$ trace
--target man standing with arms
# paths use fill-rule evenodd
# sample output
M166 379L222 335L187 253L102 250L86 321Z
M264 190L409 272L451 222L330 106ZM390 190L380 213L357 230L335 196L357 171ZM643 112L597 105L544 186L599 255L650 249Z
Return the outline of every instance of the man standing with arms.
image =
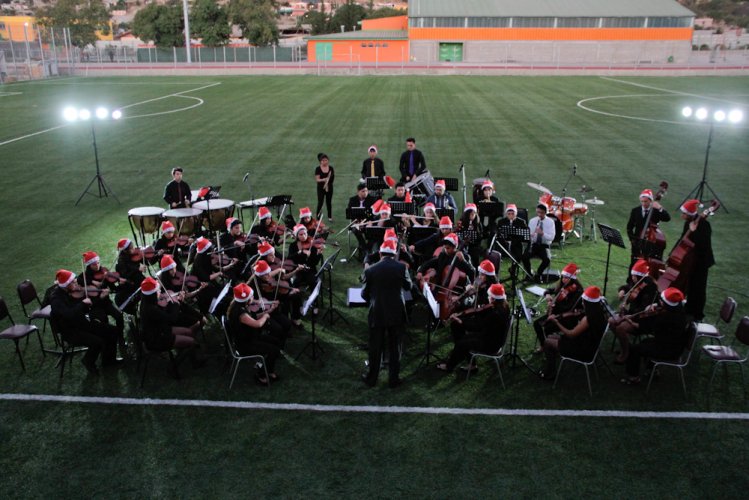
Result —
M383 346L387 334L389 357L389 387L394 388L402 384L399 377L400 359L399 347L406 319L404 291L411 289L412 284L406 265L394 259L397 249L394 241L388 239L380 247L381 261L364 271L364 285L361 293L363 298L369 305L368 323L369 327L369 372L361 375L363 382L370 387L375 386L379 375Z
M191 204L191 193L190 186L182 180L183 170L181 167L176 167L171 170L173 180L166 185L163 198L168 205L170 209L181 208L188 208Z
M401 182L408 182L419 175L425 172L427 168L424 156L421 151L415 148L415 139L411 137L406 140L407 151L403 152L400 159L399 168L401 175Z

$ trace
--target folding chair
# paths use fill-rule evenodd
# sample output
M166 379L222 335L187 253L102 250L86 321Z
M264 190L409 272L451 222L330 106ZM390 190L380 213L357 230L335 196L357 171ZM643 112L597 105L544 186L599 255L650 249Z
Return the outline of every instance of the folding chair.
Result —
M734 346L710 345L706 345L702 347L702 351L711 358L714 363L713 370L709 385L710 389L714 378L719 365L726 367L730 364L738 364L741 370L742 380L742 387L745 383L743 366L749 358L749 316L744 316L737 326L733 344L737 340L746 347L743 358Z
M143 369L141 377L140 387L143 389L147 373L149 361L154 356L160 356L165 352L168 354L169 364L172 370L172 374L176 380L180 380L180 375L177 361L172 348L164 350L152 350L148 348L143 340L143 333L140 327L133 333L138 332L133 337L136 352L138 357L137 368L140 368L141 362L143 365Z
M730 323L735 312L737 304L733 298L727 297L721 305L718 316L714 324L706 323L697 323L697 331L696 335L697 339L703 338L709 338L712 344L713 339L720 345L723 337L719 330L719 326L722 320L725 326Z
M607 324L598 342L598 344L590 360L586 361L570 357L565 357L560 354L560 361L559 365L553 386L554 389L557 384L564 362L567 361L581 365L585 368L586 378L590 396L592 396L592 387L589 372L589 367L592 365L598 378L597 364L596 365L604 338L609 328L608 324ZM601 357L601 361L605 364L605 360Z
M32 324L32 320L43 319L43 327L42 332L46 331L46 325L51 316L51 305L43 306L36 290L32 282L27 279L17 285L17 292L22 309L24 314L28 320L28 324ZM41 333L37 329L37 335L43 356L47 356L46 355L41 336ZM27 307L34 302L36 302L34 310L29 314ZM27 341L28 344L28 336Z
M47 351L52 352L60 356L55 367L60 367L60 379L63 379L65 364L69 359L72 367L72 359L76 354L85 352L88 348L84 346L76 346L64 340L64 339L54 316L51 316L49 321L52 334L56 344L61 349L58 351Z
M235 346L233 340L229 334L225 316L221 316L221 325L225 336L227 348L231 357L232 361L230 369L232 375L229 387L231 389L237 373L240 362L249 359L255 359L257 363L260 363L264 371L266 380L270 381L269 375L267 371L267 367L265 361L264 356L258 354L256 355L246 355L248 356L241 355Z
M469 378L471 373L470 367L474 365L475 361L479 358L490 359L494 361L496 366L503 389L506 388L504 382L500 363L505 355L505 347L511 332L514 320L514 316L511 316L508 327L506 331L505 340L495 353L489 353L471 352L471 358L469 364L469 368L466 375L466 382Z
M33 332L37 332L37 336L39 334L38 329L35 325L17 325L10 314L6 303L2 297L0 297L0 321L1 321L8 317L11 326L0 332L0 339L5 339L12 340L15 345L15 350L23 371L25 371L25 366L22 354L19 347L19 340L30 335Z
M671 367L678 368L685 398L687 395L683 369L688 365L696 342L696 323L692 322L687 327L687 340L686 347L678 358L673 360L662 360L650 359L653 364L646 391L646 394L648 392L657 369L660 366Z

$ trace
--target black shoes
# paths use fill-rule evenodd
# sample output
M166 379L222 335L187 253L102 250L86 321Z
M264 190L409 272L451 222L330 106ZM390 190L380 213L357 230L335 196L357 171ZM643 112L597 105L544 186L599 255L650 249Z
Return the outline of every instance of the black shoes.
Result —
M362 373L361 375L361 379L364 384L370 388L375 386L376 384L376 380L374 380L374 381L370 379L368 374L366 373Z

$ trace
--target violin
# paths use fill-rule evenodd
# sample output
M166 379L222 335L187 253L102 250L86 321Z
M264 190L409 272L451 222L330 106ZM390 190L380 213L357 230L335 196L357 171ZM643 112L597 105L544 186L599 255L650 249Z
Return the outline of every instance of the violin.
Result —
M166 291L160 295L157 302L159 306L163 308L167 307L171 303L177 303L181 302L181 298L179 292Z
M314 247L318 252L325 249L325 239L321 237L317 237L313 238L309 238L305 241L301 243L301 247L303 251L307 251Z
M494 306L491 302L483 305L474 307L468 308L460 312L452 314L448 319L451 320L457 320L459 323L463 317L477 314L487 310Z
M266 281L261 281L259 285L262 292L268 294L274 294L278 289L278 295L284 296L292 293L291 290L295 290L295 287L291 286L290 282L286 280L274 280L272 278Z
M167 248L182 247L190 245L193 241L189 236L185 235L179 235L168 240L167 244Z
M93 273L93 280L99 282L106 282L112 284L118 283L126 281L125 279L121 277L120 273L111 271L104 267L99 267L101 268Z
M274 221L270 221L272 222L266 227L266 231L270 234L280 237L283 236L286 231L286 226L278 223Z
M264 299L254 300L245 306L246 310L251 313L256 313L262 311L264 312L268 309L274 309L278 307L280 303L278 300L268 301Z
M212 254L211 259L213 266L225 269L231 268L232 266L236 264L237 260L229 257L224 253L216 253Z
M172 286L177 287L183 288L189 292L194 291L206 285L193 275L186 275L180 271L176 271L174 275L171 279Z
M554 310L558 302L562 302L572 293L578 290L578 285L575 283L568 283L566 286L562 287L556 295L549 304L547 311L546 319L544 324L549 321L551 315L554 314ZM574 315L568 313L573 311L569 311L557 316L557 318L570 317ZM576 314L580 314L579 312Z
M163 252L157 252L154 247L149 245L145 247L139 248L138 247L134 248L130 256L131 261L135 262L139 262L144 260L151 261Z
M91 286L81 287L71 292L71 297L77 300L82 300L86 298L90 298L92 299L99 298L103 295L108 291L107 289Z

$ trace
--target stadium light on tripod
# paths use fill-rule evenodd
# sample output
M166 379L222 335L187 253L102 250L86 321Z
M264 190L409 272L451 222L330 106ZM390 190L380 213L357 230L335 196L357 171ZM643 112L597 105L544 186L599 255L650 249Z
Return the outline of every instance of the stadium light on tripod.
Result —
M695 109L689 106L682 107L681 113L684 118L693 118L699 121L703 121L708 120L712 123L721 123L727 121L732 124L736 124L742 121L744 117L742 109L735 109L728 111L721 109L710 110L705 107L700 107Z
M98 106L93 113L87 108L77 108L73 106L68 106L63 109L62 115L65 121L71 122L82 121L88 121L94 116L99 120L108 120L106 119L118 120L122 118L122 112L118 108L110 112L107 107Z

